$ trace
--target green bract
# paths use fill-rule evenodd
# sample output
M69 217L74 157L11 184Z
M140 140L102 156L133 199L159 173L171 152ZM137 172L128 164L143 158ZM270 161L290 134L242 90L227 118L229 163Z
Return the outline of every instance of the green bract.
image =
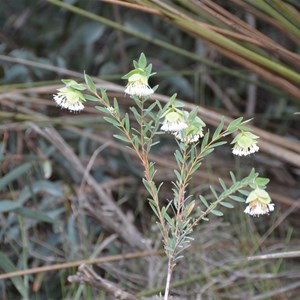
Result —
M258 188L256 189L250 193L246 201L246 203L249 203L254 201L258 201L263 204L267 204L271 203L271 199L268 193L264 190Z
M256 141L259 137L255 135L250 132L242 132L238 134L231 143L232 144L237 144L241 147L246 148L250 147L251 145L257 143L257 141Z

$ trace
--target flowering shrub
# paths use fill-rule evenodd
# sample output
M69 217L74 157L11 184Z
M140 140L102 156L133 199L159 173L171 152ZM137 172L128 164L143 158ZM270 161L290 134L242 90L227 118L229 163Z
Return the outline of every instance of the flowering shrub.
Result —
M247 126L248 120L244 121L240 118L234 120L225 127L223 119L212 135L208 130L204 132L205 124L197 114L197 109L190 112L184 110L182 103L176 101L176 95L172 96L166 105L162 106L160 102L151 98L155 90L149 86L148 80L151 75L152 65L147 63L145 55L141 54L139 60L134 62L134 69L122 78L129 80L124 93L129 94L135 105L130 106L131 115L137 122L138 128L132 128L128 113L121 114L117 99L110 101L104 89L100 89L99 94L90 76L85 75L85 84L79 84L72 80L64 80L65 87L60 90L53 98L60 107L75 111L79 111L83 109L85 101L94 101L99 104L94 107L108 115L104 119L122 133L113 137L129 144L140 160L144 168L144 175L143 182L150 196L149 203L158 220L158 225L161 231L165 252L168 258L168 266L164 300L168 299L172 273L178 259L182 258L182 253L190 244L192 240L191 234L194 228L203 220L207 221L210 214L222 217L223 213L217 207L235 208L233 202L245 202L249 205L243 211L252 216L258 216L266 214L274 210L274 206L269 195L265 190L269 180L261 177L253 170L241 180L237 180L234 174L230 172L232 185L228 187L222 179L218 179L223 192L218 194L213 186L210 187L214 200L209 202L203 195L188 195L188 189L189 183L194 173L201 167L202 161L217 148L224 145L228 142L224 138L235 133L236 135L232 142L233 146L232 152L236 155L243 156L249 155L259 150L257 143L258 136L254 135ZM149 154L153 146L159 142L158 137L163 132L171 134L175 137L178 147L174 154L179 168L174 171L176 176L173 189L173 198L164 206L159 194L160 186L155 181L156 169L154 163L149 160ZM90 94L82 94L86 89Z

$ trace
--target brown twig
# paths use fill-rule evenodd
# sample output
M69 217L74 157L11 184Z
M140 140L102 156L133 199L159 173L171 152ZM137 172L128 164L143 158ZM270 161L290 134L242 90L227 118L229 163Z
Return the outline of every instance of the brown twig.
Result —
M125 291L120 288L115 284L105 279L104 279L97 274L95 272L91 267L86 265L87 264L83 264L79 266L78 271L76 275L69 276L68 279L70 282L85 283L90 285L100 290L102 290L120 300L137 300L140 299L131 294Z
M23 276L25 275L42 273L70 268L77 267L83 264L92 264L117 261L122 260L134 259L142 257L146 257L160 255L164 253L164 251L145 251L143 252L139 252L123 254L111 256L103 257L92 259L87 259L70 262L63 263L51 265L40 267L33 268L2 274L0 274L0 280Z
M152 8L147 8L143 6L136 4L126 2L117 0L102 0L100 1L108 3L110 4L117 5L141 11L148 13L150 13L156 15L163 15L158 11L160 10L150 9Z
M293 258L300 257L300 251L288 251L290 252L275 253L267 254L263 255L251 256L247 258L250 261L255 260L259 260L276 259L289 258Z

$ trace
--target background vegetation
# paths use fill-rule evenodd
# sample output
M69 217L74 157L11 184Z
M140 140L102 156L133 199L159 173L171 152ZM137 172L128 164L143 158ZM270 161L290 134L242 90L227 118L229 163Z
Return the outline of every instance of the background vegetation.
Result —
M117 96L125 112L131 99L124 95L124 83L119 78L132 68L131 62L144 52L157 73L150 82L151 86L159 84L157 99L165 102L172 93L177 92L180 99L190 108L198 105L201 118L213 129L224 115L229 119L236 116L255 117L252 123L255 134L260 136L260 152L246 159L232 158L230 146L217 153L194 177L190 189L200 191L209 198L209 186L235 168L242 177L253 165L266 177L271 178L270 193L276 205L275 213L267 217L255 219L243 214L243 205L226 212L224 219L216 219L204 224L194 234L195 240L181 265L175 271L172 293L176 299L298 299L300 293L298 251L293 254L294 258L286 258L288 251L299 250L300 145L299 141L300 65L300 8L297 0L201 0L71 1L45 0L2 1L0 12L0 106L1 127L0 156L1 168L0 191L0 268L2 273L21 271L17 277L0 275L0 299L111 299L109 293L67 281L68 275L74 275L83 259L102 259L94 265L98 274L138 297L150 298L163 289L166 261L161 255L160 235L152 212L147 203L147 194L141 183L142 170L130 151L112 137L111 127L105 123L100 112L90 107L80 114L70 114L57 108L52 98L63 77L81 81L84 71L93 76L97 85L107 88L110 97ZM175 145L171 138L163 136L152 157L160 169L157 179L166 181L162 191L169 198L175 163L172 154ZM261 254L281 253L277 259L247 261L247 257Z

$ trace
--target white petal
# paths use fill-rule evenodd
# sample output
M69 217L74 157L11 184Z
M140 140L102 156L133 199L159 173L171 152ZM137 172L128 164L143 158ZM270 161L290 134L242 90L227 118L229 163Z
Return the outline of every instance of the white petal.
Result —
M148 85L138 84L130 84L129 86L128 84L125 90L125 93L129 95L136 96L140 96L138 97L144 96L148 96L154 93L153 89L151 89Z

